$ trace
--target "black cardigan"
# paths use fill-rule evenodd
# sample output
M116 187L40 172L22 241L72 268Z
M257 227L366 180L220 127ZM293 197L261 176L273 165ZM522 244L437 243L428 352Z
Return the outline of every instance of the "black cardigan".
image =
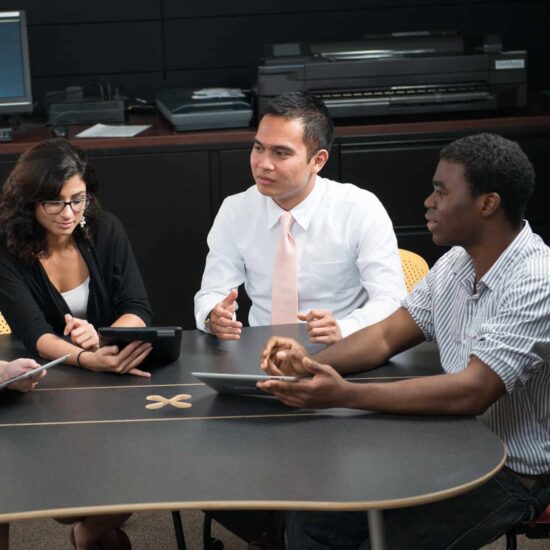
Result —
M87 320L96 327L109 326L123 314L136 314L147 325L151 324L152 313L145 288L127 235L120 221L110 213L102 212L90 244L77 232L73 235L89 271L90 278ZM36 353L36 342L43 334L52 333L62 336L65 325L64 315L70 311L64 299L50 281L41 263L37 260L31 265L26 264L7 252L3 242L0 248L0 309L15 335L20 338L29 350Z

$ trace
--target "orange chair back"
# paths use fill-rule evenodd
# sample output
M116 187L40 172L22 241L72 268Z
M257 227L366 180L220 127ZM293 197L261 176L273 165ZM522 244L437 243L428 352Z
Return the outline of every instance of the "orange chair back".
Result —
M426 261L419 255L413 252L403 249L399 249L404 276L407 289L407 292L411 292L414 287L426 276L429 271L429 267Z
M0 313L0 335L7 334L11 334L11 330L2 313Z

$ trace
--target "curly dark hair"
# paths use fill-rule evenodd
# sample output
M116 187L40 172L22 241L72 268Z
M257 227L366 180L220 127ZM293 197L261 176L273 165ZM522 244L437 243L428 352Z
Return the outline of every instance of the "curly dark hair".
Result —
M59 138L42 142L23 153L5 181L0 198L0 223L8 252L28 264L32 264L38 258L48 255L45 229L37 221L35 215L35 206L37 202L57 199L62 188L66 181L77 174L86 183L86 193L90 200L86 213L86 227L76 227L75 232L89 241L96 225L101 211L97 195L98 182L94 170L88 165L85 153L65 139Z
M304 127L304 142L307 148L309 161L318 150L323 149L330 151L333 139L334 127L332 119L326 106L321 99L313 95L299 91L294 92L287 92L273 98L267 104L264 115L269 115L282 117L290 119L301 119Z
M508 221L515 227L519 226L525 215L526 207L535 185L535 173L531 163L519 145L515 142L495 134L482 133L461 138L451 143L442 149L440 153L440 159L448 161L461 163L464 168L464 175L470 186L471 192L475 196L485 193L498 193L501 199L501 205Z

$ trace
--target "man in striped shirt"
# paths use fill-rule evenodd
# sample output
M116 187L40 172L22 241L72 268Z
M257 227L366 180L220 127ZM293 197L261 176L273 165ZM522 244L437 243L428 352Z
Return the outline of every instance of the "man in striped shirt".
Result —
M427 225L438 245L453 245L391 317L358 332L320 352L312 361L294 340L273 337L265 347L261 367L270 373L313 377L293 384L268 380L260 385L290 406L314 408L344 406L388 413L476 415L504 440L509 451L505 469L487 484L469 493L445 501L412 509L388 511L385 516L388 548L471 549L485 545L517 523L534 519L550 502L550 250L523 219L527 203L534 186L534 170L518 144L495 135L481 134L460 139L443 148L434 177L432 194L425 201ZM302 512L288 515L289 549L368 548L368 532L365 513L325 514ZM346 381L339 375L368 369L383 363L394 354L425 340L437 340L445 374L396 382L358 385Z

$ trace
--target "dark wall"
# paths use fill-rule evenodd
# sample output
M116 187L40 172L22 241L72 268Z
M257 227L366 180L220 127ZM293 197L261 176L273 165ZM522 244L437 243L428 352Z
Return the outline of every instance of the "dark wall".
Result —
M0 9L25 9L28 17L32 77L34 97L40 99L46 90L62 89L68 85L87 84L98 78L105 78L124 87L130 94L150 98L160 89L178 87L223 86L250 87L255 77L255 70L265 43L292 41L314 41L359 38L366 34L396 31L435 30L456 30L463 33L497 32L502 35L507 49L523 48L529 51L529 84L534 89L550 88L550 72L546 70L550 47L545 29L550 25L550 2L546 0L338 0L263 0L234 0L230 2L223 0L149 0L143 3L132 0L95 0L91 2L76 2L72 0L0 0Z

